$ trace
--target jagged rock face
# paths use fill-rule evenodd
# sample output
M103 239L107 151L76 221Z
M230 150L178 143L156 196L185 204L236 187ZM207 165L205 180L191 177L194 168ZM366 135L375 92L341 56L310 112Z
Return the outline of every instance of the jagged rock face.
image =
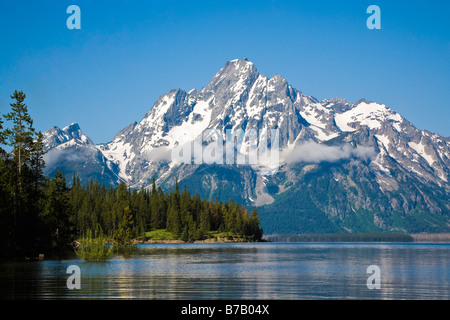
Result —
M74 140L81 144L94 144L87 136L83 134L78 124L77 123L73 123L68 126L62 129L58 128L59 127L54 127L47 131L43 134L44 138L44 148L49 150L67 142L71 140Z
M353 103L337 98L320 101L297 90L278 74L270 78L260 74L250 61L244 59L230 61L215 75L208 85L199 91L173 90L159 98L141 121L132 124L120 131L109 144L95 145L83 134L76 123L61 130L55 127L45 133L45 146L51 154L64 150L73 155L82 155L81 159L98 159L89 166L84 166L84 175L104 176L108 183L126 182L133 187L147 186L155 176L159 185L170 189L177 180L188 185L191 191L213 199L227 200L231 197L246 204L259 207L262 213L261 220L269 222L278 213L277 224L267 229L273 231L282 230L283 216L302 218L296 223L303 225L303 221L315 221L308 230L327 231L388 230L417 230L416 225L426 225L433 230L449 230L449 200L449 139L417 128L391 109L382 104L361 100ZM279 144L279 164L276 170L264 170L264 165L236 165L188 163L181 164L173 161L173 150L194 141L226 139L226 129L235 132L239 129L258 132L256 138L245 140L238 151L244 153L251 139L258 149L265 147L262 134L274 129L278 130ZM284 214L279 206L288 205L296 198L303 199L304 209L289 207ZM419 214L429 215L415 224L408 218ZM65 169L80 169L80 164L66 162ZM54 172L60 163L52 161L46 172ZM302 232L306 230L291 224L292 228L286 231ZM304 208L311 208L306 215Z
M43 134L44 142L44 148L48 151L44 156L44 160L46 164L44 171L45 175L53 176L59 170L65 172L69 181L72 177L72 173L75 173L83 179L94 179L109 184L115 185L121 181L118 175L119 171L117 164L107 160L103 154L90 138L83 134L77 123L73 123L62 129L54 127L47 131Z

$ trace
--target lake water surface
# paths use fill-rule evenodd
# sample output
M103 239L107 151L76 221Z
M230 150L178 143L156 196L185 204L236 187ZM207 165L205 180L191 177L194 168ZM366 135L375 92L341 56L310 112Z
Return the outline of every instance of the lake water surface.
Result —
M128 257L115 256L108 262L86 263L75 256L62 260L51 260L28 262L0 262L0 299L162 299L166 300L183 299L268 299L272 300L331 299L433 299L448 300L450 296L450 244L342 243L244 243L240 244L221 243L217 244L156 244L140 245L137 251ZM66 284L68 278L67 269L71 265L80 266L81 289L69 290ZM366 282L370 275L366 270L371 264L380 267L380 289L369 289Z

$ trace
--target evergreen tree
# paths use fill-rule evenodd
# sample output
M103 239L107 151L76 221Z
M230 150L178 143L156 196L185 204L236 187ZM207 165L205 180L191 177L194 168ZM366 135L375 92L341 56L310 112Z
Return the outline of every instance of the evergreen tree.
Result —
M41 132L37 132L36 137L30 147L30 158L29 162L31 183L34 183L34 192L39 192L45 182L45 177L43 171L45 164L45 160L44 162L43 157L47 151L44 151L43 136Z
M189 229L187 225L186 225L183 230L182 235L181 233L180 239L184 242L188 242L190 238L189 235Z
M255 209L253 209L250 216L249 224L250 234L248 235L252 236L255 241L261 241L263 233L263 231L261 227L260 228L260 223L257 210Z
M182 228L181 226L182 224L180 216L179 209L177 209L177 205L175 203L171 202L168 207L167 218L167 230L177 235L181 232Z
M96 223L93 224L91 219L90 218L92 210L90 201L89 196L86 191L82 201L81 206L77 213L77 228L79 232L80 235L86 235L87 230L91 230L91 231L96 229Z
M209 203L209 209L211 220L211 230L220 230L223 225L223 223L222 225L223 220L220 214L217 203L213 203L212 200Z
M180 196L180 216L182 224L186 224L192 217L193 211L192 213L191 202L191 197L185 186L183 191Z
M21 91L15 91L11 97L15 101L11 104L11 112L3 115L5 120L11 123L10 127L3 130L0 135L3 142L12 147L12 152L4 157L2 166L6 165L7 173L5 177L7 197L9 201L9 211L10 219L6 219L10 237L8 241L15 254L25 255L38 254L39 246L44 245L39 240L40 221L39 216L42 211L42 189L44 178L42 171L44 164L42 157L44 153L41 134L36 132L33 126L33 122L28 112L27 106L24 102L26 95Z
M119 225L117 230L114 234L113 238L116 245L120 246L124 246L129 244L132 239L132 229L134 222L132 212L129 206L126 206L123 210L122 220Z
M0 114L0 241L3 245L3 249L0 256L5 255L5 256L9 255L12 250L11 234L12 218L11 211L11 195L9 191L9 176L10 176L8 168L8 153L1 147L6 144L5 135L3 131L3 122Z
M51 239L52 248L61 249L65 247L73 240L71 234L71 229L69 217L70 216L69 191L66 185L66 180L64 174L60 171L58 171L50 182L46 194L46 203L43 215L45 223Z
M5 120L13 122L13 128L4 130L3 135L9 138L9 145L13 147L14 160L16 163L18 174L21 175L23 164L31 158L30 154L32 147L35 131L32 125L33 121L28 113L27 105L24 102L26 96L22 91L18 92L17 89L10 98L15 100L15 102L10 104L12 108L12 111L4 115Z
M134 226L135 232L135 236L138 237L145 233L146 226L150 224L151 215L151 211L149 203L149 200L147 196L147 192L143 186L139 191L133 189L131 197L132 210L135 216L135 222Z
M3 121L0 116L0 155L1 153L2 155L5 151L1 148L1 146L5 144L5 140L6 141L4 132L2 131L3 129Z
M121 210L126 207L131 205L130 201L131 199L130 194L128 188L124 182L122 182L118 185L117 190L117 203Z
M80 231L77 225L77 215L81 207L85 193L83 187L81 186L80 179L74 172L72 178L72 185L68 192L69 211L69 223L71 227L70 233L74 235L79 235Z
M199 227L202 231L202 234L205 234L206 232L211 230L211 216L209 208L210 208L209 203L208 201L204 201L200 209L199 220Z
M151 206L151 213L152 211L151 220L151 227L155 229L162 229L166 228L166 225L168 209L165 199L165 195L160 187L156 190L154 183L153 185L152 192L150 200Z
M180 212L180 195L178 186L178 182L176 182L175 191L169 194L169 202L167 214L167 219L166 228L173 233L179 235L182 231L182 218Z

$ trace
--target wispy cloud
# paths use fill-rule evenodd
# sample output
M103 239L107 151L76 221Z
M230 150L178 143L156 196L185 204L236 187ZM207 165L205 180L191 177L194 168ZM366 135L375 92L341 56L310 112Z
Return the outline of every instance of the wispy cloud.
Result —
M149 161L171 161L171 150L166 148L167 147L158 147L146 152L142 153L141 157Z
M337 146L332 146L311 142L305 142L296 146L295 146L293 150L281 152L281 160L287 163L306 162L314 163L325 162L334 162L345 159L357 158L360 159L371 159L375 157L376 153L373 147L368 147L362 146L354 147L348 144Z
M59 162L66 161L75 161L73 162L80 161L85 161L86 157L81 154L75 152L71 152L63 149L56 149L56 148L48 151L43 157L44 160L47 168L55 165Z

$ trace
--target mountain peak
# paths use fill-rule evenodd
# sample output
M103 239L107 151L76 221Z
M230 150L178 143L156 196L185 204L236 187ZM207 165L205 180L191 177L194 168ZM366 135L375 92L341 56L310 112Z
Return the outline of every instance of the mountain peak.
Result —
M255 67L253 63L246 58L242 58L244 59L236 59L226 62L225 66L222 70L221 68L222 74L223 72L232 73L252 73L257 72Z
M62 131L69 132L75 132L80 131L81 133L81 130L79 124L76 122L74 122L70 124L62 129Z
M234 59L227 62L225 63L228 64L254 64L246 58L241 58L243 59Z
M244 58L245 59L237 59L226 62L225 66L219 70L211 81L206 88L206 90L211 91L215 91L228 90L236 84L240 87L244 83L251 85L255 81L259 74L256 68L253 63Z
M74 122L67 126L62 129L56 126L45 132L44 133L44 145L46 149L50 149L67 142L73 140L79 143L84 144L94 144L90 138L83 134L78 123Z
M284 83L288 81L284 78L284 77L277 73L275 74L274 74L270 80L271 82L280 83Z

